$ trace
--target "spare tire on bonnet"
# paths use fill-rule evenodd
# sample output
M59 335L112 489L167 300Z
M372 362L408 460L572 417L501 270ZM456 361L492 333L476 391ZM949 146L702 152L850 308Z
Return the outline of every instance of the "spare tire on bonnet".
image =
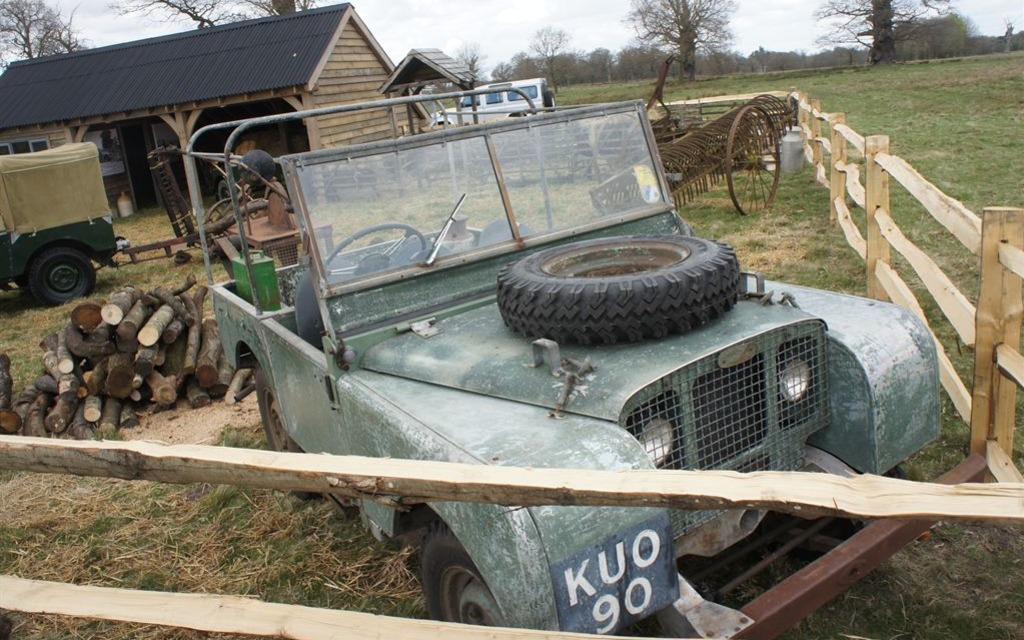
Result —
M610 344L660 338L692 329L720 316L732 308L738 297L740 274L737 258L731 247L705 239L683 236L622 236L571 243L534 253L504 267L497 278L497 303L505 324L513 331L528 338L547 338L560 342L586 344Z

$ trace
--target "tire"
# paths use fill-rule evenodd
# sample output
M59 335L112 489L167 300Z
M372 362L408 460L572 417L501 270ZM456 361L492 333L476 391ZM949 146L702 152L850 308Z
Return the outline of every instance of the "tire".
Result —
M421 576L424 595L430 617L436 620L486 626L505 626L505 620L490 590L464 548L452 532L442 523L436 523L430 527L424 537L421 548Z
M623 236L575 243L537 252L507 266L498 275L497 302L505 324L513 331L527 338L548 338L561 343L608 344L662 338L670 334L688 331L722 315L734 306L738 296L740 275L738 262L732 249L728 246L700 238L684 236Z
M276 397L276 393L266 376L262 367L257 367L254 375L258 406L262 424L266 438L268 449L274 451L301 453L305 451L291 438L286 429L280 407ZM294 491L291 494L303 500L319 499L322 495L314 492Z
M89 257L80 250L70 247L53 247L43 251L33 259L29 266L27 280L29 288L36 299L45 304L53 306L61 304L73 299L88 295L94 288L96 280L96 271Z

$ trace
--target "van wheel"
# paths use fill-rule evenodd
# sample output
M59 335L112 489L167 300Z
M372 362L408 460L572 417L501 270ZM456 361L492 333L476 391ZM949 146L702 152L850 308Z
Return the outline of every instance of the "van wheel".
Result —
M493 595L464 548L448 527L441 522L431 526L424 537L421 549L421 576L424 595L431 618L442 621L487 626L506 626L504 617Z
M73 299L87 295L93 290L96 280L96 272L89 257L79 250L71 247L53 247L43 251L33 259L29 267L27 281L29 288L34 296L41 302L48 305L58 305Z

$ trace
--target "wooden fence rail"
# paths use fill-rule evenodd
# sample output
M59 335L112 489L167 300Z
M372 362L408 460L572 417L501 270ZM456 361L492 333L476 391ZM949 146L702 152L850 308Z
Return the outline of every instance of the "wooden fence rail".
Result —
M974 374L970 391L956 371L941 342L933 335L939 358L940 380L959 415L971 426L971 451L986 456L994 480L1015 482L1022 476L1013 462L1013 438L1015 429L1017 388L1024 385L1024 357L1020 353L1022 305L1021 294L1024 259L1024 209L987 208L981 217L928 181L905 160L890 153L888 136L862 136L846 124L845 113L824 113L818 102L796 92L792 93L799 108L798 121L805 138L805 156L814 163L815 179L824 184L825 152L829 154L830 219L841 228L850 246L865 260L868 295L881 300L891 300L928 321L911 288L892 265L892 249L899 253L909 264L966 347L974 349ZM895 222L890 200L890 177L912 196L969 251L980 258L981 285L977 305L971 302L928 254L907 239ZM865 233L858 228L847 204L847 197L865 211ZM861 165L850 160L847 145L864 157L864 184L860 181ZM829 126L829 138L821 137L822 124Z

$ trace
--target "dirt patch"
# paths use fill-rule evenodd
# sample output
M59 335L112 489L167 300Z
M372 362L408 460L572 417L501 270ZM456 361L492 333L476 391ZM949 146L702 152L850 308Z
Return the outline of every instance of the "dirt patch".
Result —
M190 408L186 400L179 401L175 408L150 414L140 415L140 426L132 429L123 429L118 432L124 439L153 441L171 444L218 444L222 430L226 428L240 428L249 427L260 422L258 406L254 395L250 395L241 402L230 405L220 402L215 402L209 406L197 409Z

